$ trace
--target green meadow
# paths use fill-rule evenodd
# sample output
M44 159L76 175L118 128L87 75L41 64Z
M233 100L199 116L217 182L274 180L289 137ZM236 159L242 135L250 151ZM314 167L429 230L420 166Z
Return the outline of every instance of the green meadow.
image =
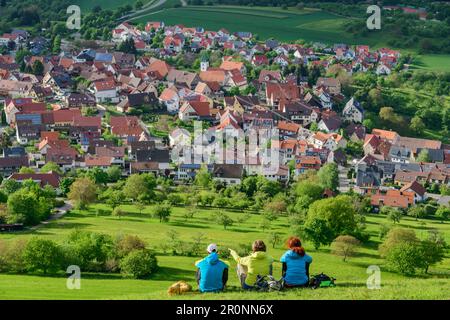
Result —
M231 267L227 292L218 294L201 294L196 291L180 297L169 297L166 292L167 288L176 281L185 280L196 288L193 263L201 257L173 256L162 252L160 245L168 242L167 231L172 230L178 232L181 240L191 241L199 232L205 235L204 246L211 242L215 242L222 248L238 248L240 244L248 244L257 239L264 239L268 245L268 251L277 262L285 250L284 244L277 244L274 249L268 242L269 232L278 232L285 240L289 235L289 226L287 217L282 217L273 222L270 230L263 231L259 228L260 216L253 213L249 220L241 224L235 224L225 230L211 218L214 209L200 209L194 217L187 220L183 217L184 208L178 207L174 208L169 222L161 223L150 215L151 208L147 207L141 214L133 205L121 205L122 209L128 212L126 216L119 218L107 215L95 216L96 208L111 210L106 206L98 203L88 211L74 210L61 219L44 226L34 231L15 234L0 234L0 240L11 241L15 239L37 236L61 242L68 233L75 229L79 229L105 233L113 235L134 234L145 240L157 253L159 269L150 279L142 280L127 279L118 274L88 274L81 272L81 290L67 290L65 275L56 276L0 274L0 299L192 299L450 299L450 258L448 254L443 262L431 268L428 275L420 274L413 277L407 277L388 271L384 265L384 260L379 257L377 248L380 243L378 232L380 224L388 223L384 216L372 215L367 216L367 228L372 238L359 251L358 255L344 262L332 254L329 247L323 247L315 251L309 242L304 242L306 250L313 258L311 274L323 272L336 278L337 287L317 290L299 289L289 291L265 293L244 292L238 288L238 281L235 275L235 262L228 259ZM448 244L450 240L450 225L431 220L415 220L405 216L398 225L407 228L413 228L419 237L426 237L427 230L437 228L443 233ZM370 265L378 265L381 269L381 290L370 290L365 286L369 275L365 272ZM279 277L281 273L281 263L274 262L274 276ZM236 219L241 212L228 212L231 218Z

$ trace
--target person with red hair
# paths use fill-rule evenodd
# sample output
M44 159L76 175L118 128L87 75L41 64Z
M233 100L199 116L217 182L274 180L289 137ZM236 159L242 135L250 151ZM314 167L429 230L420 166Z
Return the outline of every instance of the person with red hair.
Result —
M309 281L309 266L312 262L312 257L306 254L304 249L299 238L297 237L290 237L286 244L289 250L283 254L280 260L282 263L282 275L285 282L285 288L299 287L303 287L308 285Z

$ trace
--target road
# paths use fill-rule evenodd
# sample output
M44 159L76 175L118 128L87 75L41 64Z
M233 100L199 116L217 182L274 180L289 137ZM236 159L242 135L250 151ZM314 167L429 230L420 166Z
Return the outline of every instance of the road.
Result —
M350 188L350 181L347 176L349 169L348 167L338 166L339 174L339 191L342 193L348 192Z
M139 14L146 13L150 13L147 11L150 11L164 4L167 0L159 0L151 4L150 2L143 6L142 9L133 12L129 14L125 15L118 19L119 20L128 19L126 18L133 17L134 20L135 19L145 15L141 15ZM136 16L139 15L141 16Z
M57 213L53 214L45 221L43 221L39 224L30 228L30 230L34 230L33 231L43 226L48 224L52 221L59 219L63 216L74 207L72 205L68 200L64 200L65 204L61 207L56 209L58 210Z

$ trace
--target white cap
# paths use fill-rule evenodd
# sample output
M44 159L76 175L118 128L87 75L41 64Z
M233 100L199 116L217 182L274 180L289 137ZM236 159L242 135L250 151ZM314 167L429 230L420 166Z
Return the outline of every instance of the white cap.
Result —
M218 252L217 251L217 245L213 243L209 245L208 244L207 251L208 253L212 253L214 251Z

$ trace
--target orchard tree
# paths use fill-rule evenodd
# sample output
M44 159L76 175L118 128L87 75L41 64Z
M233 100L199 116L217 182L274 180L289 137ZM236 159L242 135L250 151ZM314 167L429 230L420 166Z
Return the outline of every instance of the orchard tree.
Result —
M108 205L112 208L113 211L123 202L125 197L124 196L122 191L120 190L115 190L111 188L108 188L102 195L102 197Z
M360 245L360 241L354 237L352 236L346 235L343 235L339 236L333 241L331 245L333 255L342 256L344 263L348 257L352 257L356 254L358 246Z
M23 252L23 259L27 270L32 272L35 271L41 271L46 275L48 271L53 272L57 271L61 266L62 259L62 255L60 250L58 246L54 241L45 239L36 238L32 238L27 244Z
M93 181L89 178L83 177L75 180L71 186L68 195L69 200L73 201L76 207L80 209L85 209L91 204L96 201L97 197L97 187Z
M347 195L341 195L334 198L328 198L316 201L310 207L307 214L304 227L307 235L315 244L316 249L321 245L329 245L338 235L345 234L355 234L358 230L358 217L352 204L352 198Z
M444 259L446 246L447 246L443 236L436 230L429 230L428 239L421 241L422 247L421 249L422 253L422 259L424 263L424 272L427 273L430 266L440 262Z
M275 248L277 244L279 244L281 241L281 235L279 233L275 232L271 232L269 235L269 243L273 244L272 245L272 248Z
M387 206L383 206L380 211L380 213L386 215L386 218L391 221L395 224L400 222L402 216L402 212L400 209L392 207Z
M439 218L441 221L443 223L449 219L450 215L450 207L449 207L442 205L436 210L435 216Z
M234 221L224 212L220 210L215 213L215 219L217 223L223 226L224 230L228 229L226 228L233 225Z
M123 188L123 192L126 197L134 201L138 199L138 197L144 197L151 198L154 194L154 189L156 186L156 180L153 174L131 174L127 179L125 184Z
M112 211L112 216L115 216L119 218L119 219L123 216L125 215L125 211L124 211L119 207L115 207Z
M162 222L168 222L172 211L172 208L170 204L168 203L163 203L161 204L155 205L152 210L152 212L153 216L159 218L159 221Z
M212 175L208 170L206 166L202 166L202 167L197 173L195 177L194 183L198 186L204 188L208 188L212 180Z

